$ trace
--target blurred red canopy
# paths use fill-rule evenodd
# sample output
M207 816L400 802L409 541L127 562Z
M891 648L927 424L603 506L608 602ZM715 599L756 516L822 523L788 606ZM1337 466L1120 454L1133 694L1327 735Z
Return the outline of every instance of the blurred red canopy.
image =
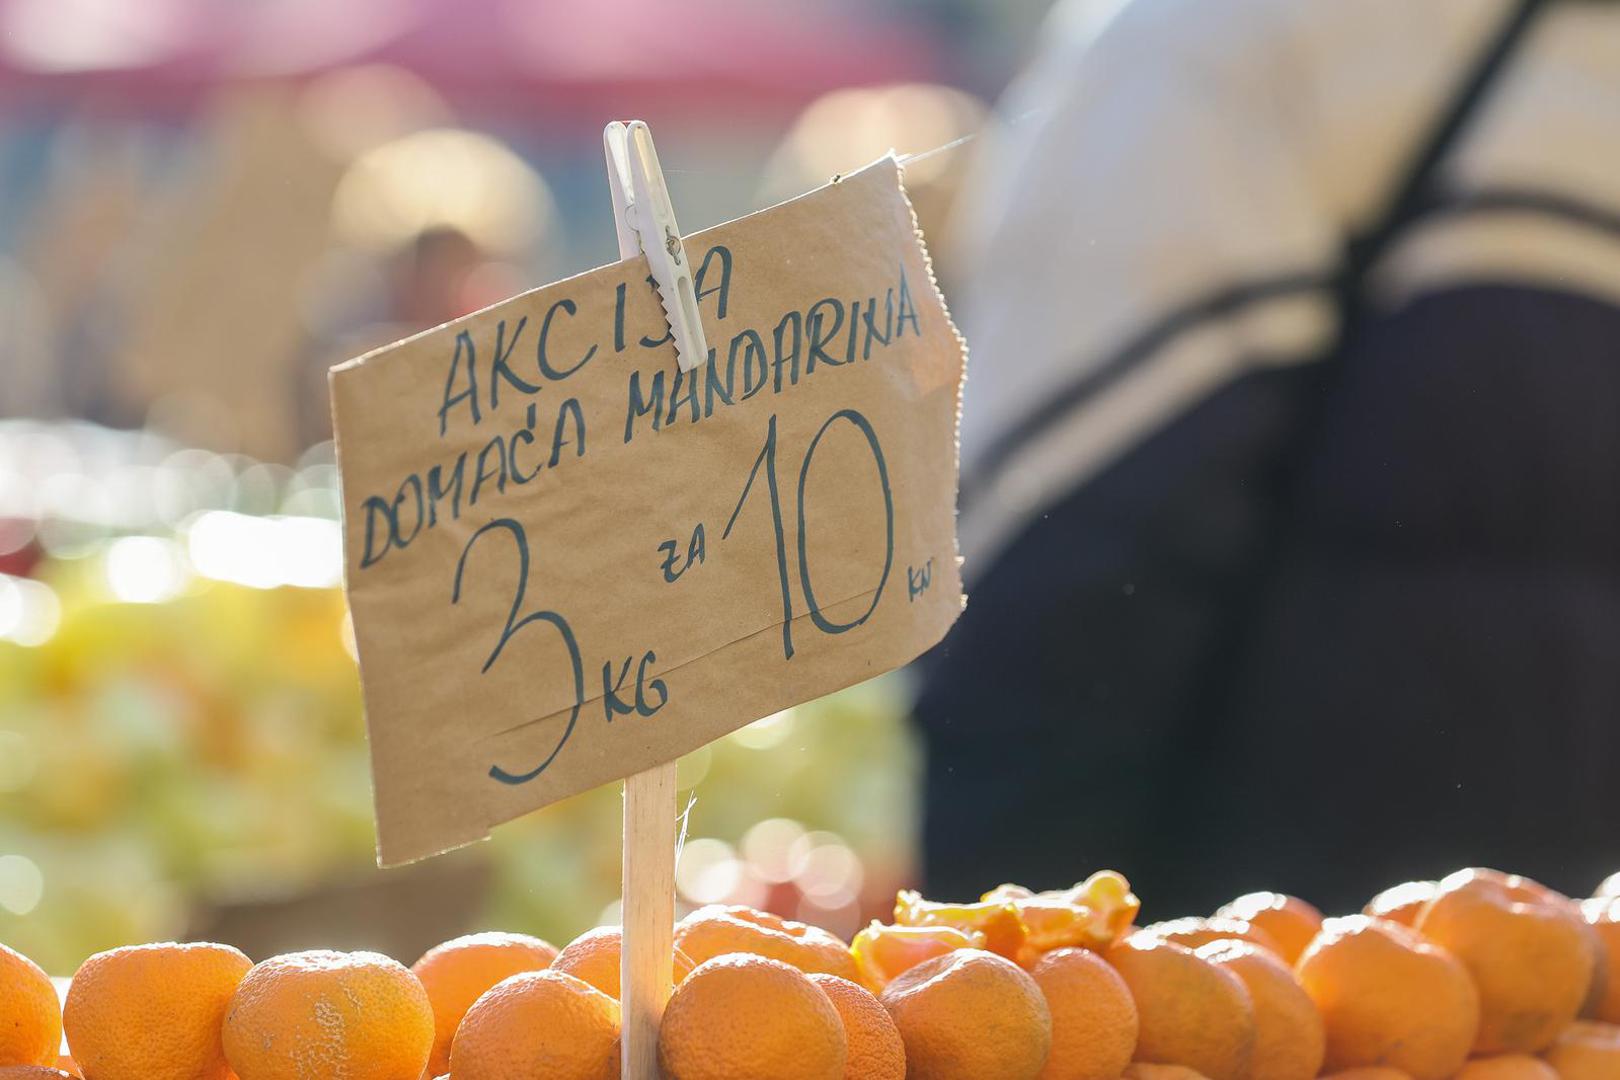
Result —
M519 111L561 120L588 110L590 123L628 107L652 120L660 109L688 113L697 108L755 111L789 110L836 86L939 78L939 47L929 29L873 14L862 5L790 0L731 3L715 0L226 0L0 0L0 86L11 106L81 100L134 109L183 107L222 82L305 77L352 64L391 64L415 72L457 104L480 110Z

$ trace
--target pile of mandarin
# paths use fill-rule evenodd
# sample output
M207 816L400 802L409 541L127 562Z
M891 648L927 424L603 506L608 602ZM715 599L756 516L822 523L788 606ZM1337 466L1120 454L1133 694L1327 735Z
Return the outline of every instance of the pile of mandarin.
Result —
M700 908L676 925L673 992L659 1031L659 1063L667 1080L1339 1080L1620 1080L1620 873L1580 902L1524 878L1476 868L1383 891L1358 915L1327 919L1301 899L1269 892L1241 896L1212 915L1136 927L1139 904L1123 877L1107 870L1068 890L1039 893L1004 885L974 903L946 904L901 891L891 924L874 923L847 944L824 930L735 905ZM77 1077L96 1080L615 1080L619 1074L619 930L598 927L559 950L537 938L505 933L476 934L436 946L409 968L375 953L304 952L253 963L235 948L207 943L125 947L91 957L72 979L62 1010L49 979L27 959L0 945L0 1080ZM57 1057L64 1028L72 1057Z

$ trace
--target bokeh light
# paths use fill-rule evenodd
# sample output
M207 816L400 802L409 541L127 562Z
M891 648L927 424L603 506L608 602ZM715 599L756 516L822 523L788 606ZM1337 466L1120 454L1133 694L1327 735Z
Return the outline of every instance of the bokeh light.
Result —
M131 603L155 603L170 599L184 589L190 576L184 557L178 546L170 540L148 536L130 536L111 542L106 551L105 565L108 587L118 600Z
M729 736L735 744L751 750L770 750L781 745L792 736L796 720L793 710L784 710L740 728Z
M49 585L31 579L0 575L0 640L7 640L23 646L42 646L50 640L60 621L61 609L56 593Z
M828 177L856 169L892 150L901 155L920 155L980 130L989 116L987 105L971 94L953 87L920 83L835 90L805 108L766 170L768 189L773 195L787 195L792 188L824 183ZM908 183L928 184L947 174L960 172L960 163L932 156L908 168Z
M186 25L182 0L150 0L134 6L115 0L15 0L0 11L0 41L5 42L5 53L11 61L40 71L59 72L125 68L159 59L178 47Z
M412 133L363 153L341 178L332 199L335 231L343 241L358 247L387 252L432 229L449 228L465 235L487 251L509 255L522 254L545 234L556 211L549 187L534 169L494 138L471 131L443 128Z
M676 869L676 884L679 895L691 904L698 905L727 902L735 895L743 880L743 866L731 844L710 837L687 841L681 852Z
M226 511L210 511L199 516L187 529L187 553L199 574L264 590L287 584L310 588L331 588L342 581L341 531L337 523L324 519L296 517L257 517Z
M860 858L834 833L809 833L797 840L789 854L794 881L808 898L831 907L842 907L854 902L859 897L864 878Z
M741 850L753 872L766 882L778 884L790 881L795 875L795 851L806 830L798 822L783 818L771 818L762 821L750 828L743 836Z
M427 81L404 67L378 63L344 67L322 74L303 88L298 103L299 115L318 143L336 160L350 160L385 143L423 129L444 126L452 119L452 111L440 93Z
M22 855L0 855L0 907L14 915L27 916L38 906L43 896L45 883L43 873L35 862Z

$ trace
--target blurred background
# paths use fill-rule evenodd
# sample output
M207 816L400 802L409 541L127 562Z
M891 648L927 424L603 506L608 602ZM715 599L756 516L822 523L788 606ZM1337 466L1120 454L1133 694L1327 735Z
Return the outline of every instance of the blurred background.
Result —
M606 788L498 830L494 841L402 872L375 871L366 741L341 589L338 510L325 384L329 364L616 256L599 137L607 119L637 116L653 125L683 227L693 231L800 193L888 151L924 152L982 128L992 102L1029 52L1046 0L793 0L732 4L607 0L585 4L509 0L6 0L0 3L0 793L0 938L63 975L94 951L127 942L199 935L235 942L257 957L308 945L381 948L409 962L429 943L491 925L563 940L616 914L619 792ZM678 883L682 903L748 902L850 934L916 876L918 752L904 723L905 689L889 679L761 721L682 761L679 782L693 802ZM976 144L918 161L907 176L943 277L951 280L949 213Z
M455 933L498 926L562 941L617 916L620 793L612 785L499 829L492 841L399 872L374 869L367 749L345 609L325 373L331 364L616 256L600 140L606 120L637 116L652 124L682 226L691 232L805 192L895 149L943 285L975 353L964 402L960 532L971 604L930 663L752 724L680 763L690 813L677 881L681 905L745 901L849 935L918 881L943 899L968 899L1008 878L1050 889L1107 866L1128 873L1151 918L1202 911L1251 888L1285 888L1334 910L1353 910L1381 886L1474 864L1527 873L1579 896L1620 863L1610 823L1620 819L1620 678L1620 3L1615 0L1060 0L617 0L0 0L0 938L64 976L91 952L133 941L206 935L260 956L315 945L376 948L406 960Z

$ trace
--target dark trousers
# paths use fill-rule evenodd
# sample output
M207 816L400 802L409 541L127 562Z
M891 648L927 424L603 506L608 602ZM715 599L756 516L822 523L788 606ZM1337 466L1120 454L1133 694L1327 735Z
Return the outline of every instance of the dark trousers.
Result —
M1582 896L1620 864L1620 308L1563 293L1481 285L1432 295L1360 330L1330 380L1310 366L1247 376L1178 418L1034 522L971 584L968 610L947 639L925 662L916 718L927 741L926 875L929 892L946 899L974 897L1006 879L1051 888L1110 866L1132 879L1149 920L1204 913L1239 892L1266 887L1297 893L1333 912L1354 911L1383 886L1471 865L1497 865Z

